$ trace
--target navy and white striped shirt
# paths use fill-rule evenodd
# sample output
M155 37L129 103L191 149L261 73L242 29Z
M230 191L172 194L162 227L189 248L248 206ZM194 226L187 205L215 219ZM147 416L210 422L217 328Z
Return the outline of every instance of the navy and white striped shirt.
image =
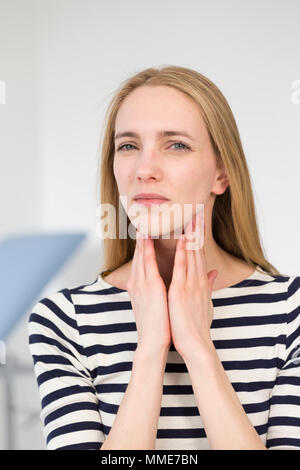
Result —
M47 449L100 449L113 424L131 375L133 357L137 344L137 335L135 319L128 292L108 284L102 277L104 271L92 283L58 291L40 300L33 308L28 321L29 346L33 361L41 402L41 417ZM210 332L215 348L230 381L247 415L266 447L270 449L300 449L300 276L276 277L257 269L248 278L232 286L212 292L214 316ZM156 449L210 449L198 409L186 365L172 343L168 354L163 383L163 390L156 442Z

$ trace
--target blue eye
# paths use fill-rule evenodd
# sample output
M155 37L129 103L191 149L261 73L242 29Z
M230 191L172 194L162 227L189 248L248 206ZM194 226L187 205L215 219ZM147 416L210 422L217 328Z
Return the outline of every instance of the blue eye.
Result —
M172 146L178 144L183 146L185 148L177 148L177 150L182 151L187 151L191 149L185 144L181 142L176 142L172 144ZM118 151L126 151L128 150L123 150L124 148L125 147L130 146L136 148L134 145L127 143L128 144L123 144L116 150Z
M179 144L184 146L184 148L180 148L176 150L184 150L182 151L190 150L189 147L181 142L175 142L175 143L171 145L174 145Z
M126 146L131 146L129 145L134 146L131 144L122 144L117 150L117 151L124 150L122 149Z

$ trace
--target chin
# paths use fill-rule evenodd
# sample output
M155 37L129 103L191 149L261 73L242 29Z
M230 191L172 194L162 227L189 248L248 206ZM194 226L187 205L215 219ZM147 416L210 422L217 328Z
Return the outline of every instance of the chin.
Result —
M183 231L183 219L181 213L181 206L174 208L177 209L170 212L169 208L162 208L162 206L152 206L150 212L146 206L145 206L136 210L136 206L130 210L127 214L131 222L128 228L129 230L129 236L134 239L136 230L145 235L147 235L151 238L178 239Z

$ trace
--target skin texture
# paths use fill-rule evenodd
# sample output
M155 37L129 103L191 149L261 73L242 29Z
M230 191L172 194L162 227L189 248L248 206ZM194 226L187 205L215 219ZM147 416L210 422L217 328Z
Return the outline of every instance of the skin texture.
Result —
M183 208L184 204L192 204L192 214L196 214L196 203L204 203L205 244L205 258L207 271L217 270L218 275L214 284L214 290L221 289L240 281L249 276L253 271L245 262L236 258L219 247L212 237L211 223L213 206L216 196L223 193L229 184L224 165L218 168L207 130L200 112L192 99L180 91L166 86L149 87L143 86L134 90L123 102L117 114L115 132L133 131L138 133L139 137L123 137L116 140L113 168L120 196L126 196L128 207L134 204L133 198L135 194L142 192L153 192L161 194L170 199L167 204L177 203ZM169 239L153 238L155 253L159 271L168 290L171 281L178 238L174 238L171 223ZM131 270L132 260L106 277L107 282L125 289ZM190 134L193 140L183 136L157 137L157 132L163 130L182 130ZM160 226L158 237L164 232ZM121 144L125 146L117 151ZM129 216L132 223L133 219Z

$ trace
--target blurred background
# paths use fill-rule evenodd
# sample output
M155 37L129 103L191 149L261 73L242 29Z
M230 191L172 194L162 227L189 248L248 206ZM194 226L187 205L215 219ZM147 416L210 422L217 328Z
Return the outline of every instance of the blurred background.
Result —
M102 242L97 232L97 169L104 113L114 91L123 80L146 67L168 65L178 65L195 69L213 81L227 98L237 121L252 180L259 227L266 256L279 271L292 275L299 274L299 241L300 99L300 2L296 0L209 0L154 0L150 2L135 0L0 0L0 316L0 449L45 449L38 391L28 347L27 324L31 307L47 294L64 288L93 282L99 273L102 260Z

